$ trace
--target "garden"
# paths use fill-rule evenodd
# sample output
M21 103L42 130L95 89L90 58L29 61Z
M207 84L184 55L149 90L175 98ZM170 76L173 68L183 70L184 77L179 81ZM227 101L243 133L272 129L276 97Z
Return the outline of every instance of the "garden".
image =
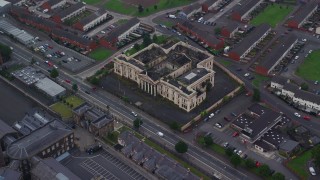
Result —
M320 50L316 50L318 51L314 51L308 55L308 57L304 59L304 62L298 67L295 74L306 80L319 81L320 79L320 70L319 72L320 66Z
M84 103L84 101L78 97L73 95L72 95L50 106L51 109L57 113L63 118L71 118L72 116L72 110L80 105Z
M100 47L102 48L98 48L89 53L89 57L97 61L102 61L106 59L112 55L113 53L113 51L105 48Z

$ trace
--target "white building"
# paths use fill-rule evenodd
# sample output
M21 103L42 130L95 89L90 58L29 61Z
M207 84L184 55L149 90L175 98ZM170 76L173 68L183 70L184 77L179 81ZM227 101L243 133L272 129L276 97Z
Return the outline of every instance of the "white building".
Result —
M36 87L50 97L54 100L58 100L58 98L66 94L66 89L56 83L48 78L45 78L40 80L35 84Z

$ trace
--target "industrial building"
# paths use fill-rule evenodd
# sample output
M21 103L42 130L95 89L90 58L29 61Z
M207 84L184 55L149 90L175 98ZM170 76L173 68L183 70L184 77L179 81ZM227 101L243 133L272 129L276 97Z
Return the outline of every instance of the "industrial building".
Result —
M46 77L40 80L35 83L35 87L41 91L55 101L59 99L59 97L61 97L66 94L66 89L61 86L53 81Z
M8 12L11 6L11 2L3 0L0 0L0 13L4 13Z
M12 36L18 41L23 44L25 45L29 45L34 42L34 37L28 33L23 30L19 29L8 22L4 20L0 20L0 30L7 34L7 35Z

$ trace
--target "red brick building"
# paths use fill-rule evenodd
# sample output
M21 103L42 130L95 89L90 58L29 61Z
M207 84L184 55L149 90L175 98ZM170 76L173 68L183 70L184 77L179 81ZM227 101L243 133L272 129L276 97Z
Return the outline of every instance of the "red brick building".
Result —
M99 9L99 10L84 18L79 21L75 24L73 26L74 28L79 30L82 31L87 31L92 28L103 22L109 18L109 19L113 16L108 15L107 11L103 10L104 9Z
M44 9L46 9L51 10L57 8L66 4L66 0L50 0L45 2L40 6Z
M57 23L61 23L68 19L78 15L84 11L85 11L86 8L84 4L79 2L79 3L72 5L69 7L63 10L52 16L52 20Z
M294 17L290 19L287 23L289 28L301 28L301 27L306 20L316 11L318 7L318 3L316 2L310 2L305 5L300 7L298 11L295 13Z
M232 38L234 36L235 32L237 32L239 28L238 24L236 23L231 23L233 22L229 23L225 26L224 25L221 29L221 35L227 38Z
M241 1L244 3L240 5L239 4L234 7L233 10L231 17L234 20L240 21L241 22L262 2L264 1L262 0L248 0L245 2L246 1Z

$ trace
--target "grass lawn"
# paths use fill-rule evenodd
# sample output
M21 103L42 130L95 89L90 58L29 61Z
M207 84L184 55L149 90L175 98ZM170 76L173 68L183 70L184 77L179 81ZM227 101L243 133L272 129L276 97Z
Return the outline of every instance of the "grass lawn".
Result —
M308 171L307 170L307 163L311 158L311 150L309 150L307 151L301 155L292 160L288 162L287 167L288 167L296 173L299 177L304 179L308 179L310 175Z
M82 0L87 4L98 4L96 3L101 2L101 0Z
M218 62L224 66L228 66L232 64L232 62L228 61L229 60L219 59Z
M259 15L252 19L251 24L255 25L255 26L259 25L263 23L267 23L271 26L274 27L286 17L293 9L293 7L292 6L288 6L288 9L286 5L273 4L275 5L270 5L259 14ZM281 7L283 8L280 8Z
M121 25L125 23L128 22L128 19L120 19L114 24Z
M165 25L166 27L170 27L170 28L176 24L170 21L158 21L155 23Z
M307 80L314 80L312 81L320 80L320 50L316 50L318 51L314 51L310 54L308 56L300 66L301 67L298 67L295 74Z
M89 53L89 57L98 61L101 61L106 59L112 55L113 53L114 52L108 49L102 48L98 48L93 51Z
M119 13L124 14L136 16L147 16L160 11L167 9L176 7L190 4L191 3L195 1L193 0L160 0L158 4L157 3L157 7L155 10L154 6L148 7L144 7L144 11L140 13L138 11L138 7L133 5L130 5L125 3L120 0L110 0L105 4L105 8L108 10L114 11Z
M270 79L270 78L257 74L255 74L255 78L252 82L253 85L257 88L259 88L261 82L262 83L264 81L266 81Z
M53 104L50 108L54 111L61 115L62 118L68 118L72 117L72 110L66 105L61 102L56 102L58 103Z
M69 96L69 97L65 99L67 103L68 102L70 104L72 104L73 108L75 108L84 103L84 101L80 98L76 96L72 95L73 96Z

